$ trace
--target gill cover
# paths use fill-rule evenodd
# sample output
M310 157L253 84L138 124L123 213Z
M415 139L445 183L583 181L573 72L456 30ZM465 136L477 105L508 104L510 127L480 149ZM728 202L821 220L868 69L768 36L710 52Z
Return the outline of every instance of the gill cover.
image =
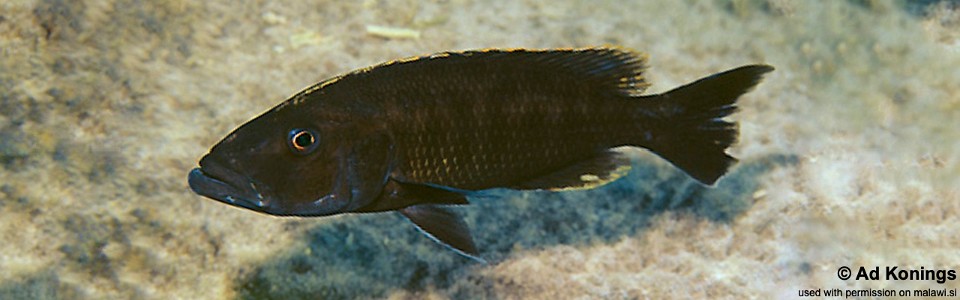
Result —
M374 202L380 195L384 188L395 165L396 151L390 138L385 134L373 134L358 140L354 144L347 148L340 160L340 168L337 189L347 189L338 191L334 193L350 199L349 203L341 212L353 212Z

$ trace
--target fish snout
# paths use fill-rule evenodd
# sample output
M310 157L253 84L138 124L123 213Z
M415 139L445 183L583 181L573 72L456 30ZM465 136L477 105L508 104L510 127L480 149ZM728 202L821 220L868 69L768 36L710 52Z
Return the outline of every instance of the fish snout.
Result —
M195 193L227 204L234 205L258 211L263 211L270 205L255 183L246 176L226 166L209 156L205 156L200 163L200 167L192 169L188 175L188 184Z

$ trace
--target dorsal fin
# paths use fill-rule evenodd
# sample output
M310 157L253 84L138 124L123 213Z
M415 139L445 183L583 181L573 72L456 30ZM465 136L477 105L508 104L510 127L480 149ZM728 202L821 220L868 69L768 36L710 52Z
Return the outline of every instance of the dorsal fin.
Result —
M640 95L650 84L645 81L643 73L646 69L646 55L628 50L615 48L582 48L576 49L537 51L521 51L535 55L536 59L548 65L555 66L562 70L568 70L586 80L590 80L626 95L631 96Z
M496 49L476 50L460 52L449 52L431 55L429 59L457 59L457 57L471 57L475 59L490 60L507 60L514 64L540 65L549 74L567 73L576 77L580 80L590 81L610 88L605 90L615 90L626 95L632 96L641 94L649 85L644 79L643 74L647 58L645 54L618 48L601 48L551 49L546 50L524 49Z
M649 85L643 77L647 56L641 53L619 48L596 47L592 48L546 49L487 49L436 53L429 55L404 58L356 70L319 83L307 88L294 96L286 102L297 103L303 101L312 93L326 87L371 73L397 69L410 64L423 64L427 69L430 64L444 65L449 64L476 64L481 65L493 63L514 66L521 66L528 70L537 70L546 74L566 74L580 80L587 81L602 87L600 91L612 91L629 96L639 96ZM274 109L279 109L286 104L282 104Z
M607 151L602 154L547 173L530 180L510 187L523 190L536 189L541 189L554 191L588 189L609 183L626 175L630 169L630 160L622 153L614 151Z

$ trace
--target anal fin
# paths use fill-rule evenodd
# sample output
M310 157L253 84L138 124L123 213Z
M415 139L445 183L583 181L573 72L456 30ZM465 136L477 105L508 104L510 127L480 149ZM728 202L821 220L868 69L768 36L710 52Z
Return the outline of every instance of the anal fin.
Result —
M407 207L398 211L412 222L424 233L439 243L449 247L460 254L472 259L485 263L486 261L478 257L478 252L470 233L467 224L456 213L437 205L424 204Z
M609 150L596 156L547 173L530 180L511 186L511 188L523 190L539 189L555 191L589 189L609 183L626 175L630 169L630 159L624 154L617 151Z

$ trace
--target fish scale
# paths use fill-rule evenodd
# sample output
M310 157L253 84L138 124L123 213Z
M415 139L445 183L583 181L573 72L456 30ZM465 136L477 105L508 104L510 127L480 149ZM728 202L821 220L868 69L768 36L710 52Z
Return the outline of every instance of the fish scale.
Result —
M491 102L476 101L472 114L466 115L449 112L458 106L435 103L427 103L419 108L414 106L412 114L420 117L418 123L407 130L398 129L397 134L402 155L410 160L406 176L408 180L449 186L460 189L482 189L510 183L515 178L526 178L560 167L565 163L594 153L589 149L606 149L609 143L603 143L605 136L591 134L616 125L602 123L597 116L627 113L613 103L586 105L569 105L565 110L565 102L584 102L582 98L557 94L549 99L542 95L551 91L530 90L523 94L509 96L515 101L507 102L503 101ZM450 172L429 172L440 167L434 158L449 159L455 157L470 165L449 164ZM543 153L540 163L525 160L517 153L539 153ZM469 151L457 153L444 153L443 149L449 145L459 145ZM449 91L439 91L452 98L465 99L470 95L459 95L455 89ZM451 132L477 132L474 138L467 139L460 135L450 135ZM412 138L405 138L404 132L415 132L417 142ZM482 122L478 120L495 120L499 118L501 122ZM407 144L416 145L408 148L414 151L403 151ZM458 121L447 116L457 115ZM427 148L419 151L418 146Z

